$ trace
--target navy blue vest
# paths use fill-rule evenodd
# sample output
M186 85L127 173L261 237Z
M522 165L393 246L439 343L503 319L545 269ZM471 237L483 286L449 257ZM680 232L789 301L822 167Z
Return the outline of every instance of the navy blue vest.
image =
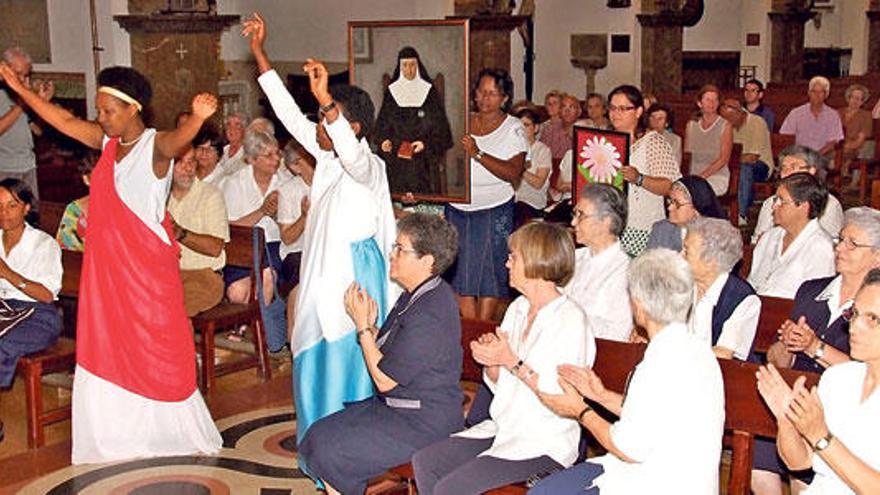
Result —
M753 288L749 283L733 273L730 273L712 313L712 346L716 345L722 331L724 323L728 320L739 304L748 296L756 294Z
M836 277L826 277L828 278L815 279L804 282L799 288L795 297L795 305L791 314L791 320L796 321L801 316L805 317L807 323L821 340L840 351L849 355L850 351L849 338L849 322L842 317L838 317L835 321L829 323L830 311L826 300L817 301L816 299ZM822 373L825 369L813 359L803 353L797 353L792 369Z

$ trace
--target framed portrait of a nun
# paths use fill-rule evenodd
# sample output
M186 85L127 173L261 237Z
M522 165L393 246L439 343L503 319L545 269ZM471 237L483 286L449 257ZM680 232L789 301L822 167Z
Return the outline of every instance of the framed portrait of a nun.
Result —
M467 132L468 98L468 22L466 18L430 21L365 21L349 22L349 62L351 83L359 86L369 93L376 107L376 122L368 137L374 152L385 161L390 190L394 199L402 199L411 192L413 199L440 202L469 202L470 180L466 156L460 141ZM363 40L369 40L369 58L363 55Z

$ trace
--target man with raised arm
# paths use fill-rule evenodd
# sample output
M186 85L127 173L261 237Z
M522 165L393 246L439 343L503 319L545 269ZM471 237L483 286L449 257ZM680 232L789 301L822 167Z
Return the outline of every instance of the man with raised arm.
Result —
M250 37L250 45L260 73L258 80L278 118L297 141L316 158L316 167L310 192L310 211L306 222L300 281L291 346L294 359L294 396L297 415L298 441L303 442L311 423L343 408L343 403L363 399L373 394L373 385L359 348L354 323L346 313L343 303L345 289L354 281L378 303L380 326L399 289L391 285L385 264L395 238L395 226L384 162L371 152L366 134L373 124L374 107L369 95L360 88L345 85L328 88L328 72L322 63L310 58L303 67L309 78L311 91L321 106L317 125L308 120L272 68L263 46L267 36L266 23L258 13L245 22L242 34ZM305 469L309 460L300 458L300 466Z

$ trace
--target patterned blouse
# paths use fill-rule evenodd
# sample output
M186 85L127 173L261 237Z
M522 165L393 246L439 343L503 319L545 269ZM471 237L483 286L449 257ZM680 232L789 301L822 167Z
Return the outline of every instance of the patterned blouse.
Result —
M88 203L88 196L73 201L68 204L62 216L56 235L56 239L63 249L74 251L83 251L86 226L86 214L83 208Z

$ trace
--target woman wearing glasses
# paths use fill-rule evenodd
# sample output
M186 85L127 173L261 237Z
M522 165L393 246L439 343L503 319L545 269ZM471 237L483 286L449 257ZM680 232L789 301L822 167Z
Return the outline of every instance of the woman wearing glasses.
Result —
M790 319L785 322L779 330L780 340L771 346L767 354L768 361L778 368L785 368L822 373L827 367L850 360L849 322L846 317L860 286L868 273L873 269L880 268L880 211L865 207L856 207L845 212L845 223L835 248L835 276L810 280L802 284L798 290ZM777 455L775 445L768 441L756 441L752 488L756 495L781 493L781 481L779 473L787 472ZM802 474L794 478L808 481L809 477Z
M363 494L368 480L395 466L409 461L414 452L461 429L463 420L461 410L462 393L459 387L462 361L458 307L452 288L439 276L454 262L457 248L457 233L453 227L437 215L415 213L398 221L398 233L390 255L390 277L405 289L380 329L376 329L378 305L356 282L351 284L344 296L346 310L356 324L360 349L378 395L357 402L349 403L341 410L314 423L303 439L298 449L314 475L324 481L329 493Z
M822 376L818 386L808 390L802 377L789 387L772 365L758 371L758 390L777 419L778 431L776 447L788 467L795 470L813 469L815 475L804 494L880 493L880 451L876 448L880 435L877 419L880 414L880 398L876 389L880 379L880 277L880 270L875 268L868 272L852 303L849 340L853 361L832 367Z
M792 299L803 282L812 278L832 275L834 271L834 251L832 240L819 224L817 218L826 206L828 193L825 186L815 177L807 173L797 173L780 180L773 201L773 218L776 226L762 236L755 248L748 281L759 295Z
M628 183L628 220L621 239L624 248L631 256L637 256L645 249L654 223L664 218L664 197L670 193L672 183L680 177L679 166L675 159L672 149L667 140L659 132L646 130L641 119L644 111L643 95L638 88L628 85L616 87L609 95L609 116L615 130L630 134L630 164L621 168L624 178Z
M677 251L681 251L687 228L687 224L699 217L720 218L726 218L725 214L709 183L700 176L690 175L681 178L673 183L669 196L665 199L668 215L668 219L657 221L652 227L647 249L665 248Z

